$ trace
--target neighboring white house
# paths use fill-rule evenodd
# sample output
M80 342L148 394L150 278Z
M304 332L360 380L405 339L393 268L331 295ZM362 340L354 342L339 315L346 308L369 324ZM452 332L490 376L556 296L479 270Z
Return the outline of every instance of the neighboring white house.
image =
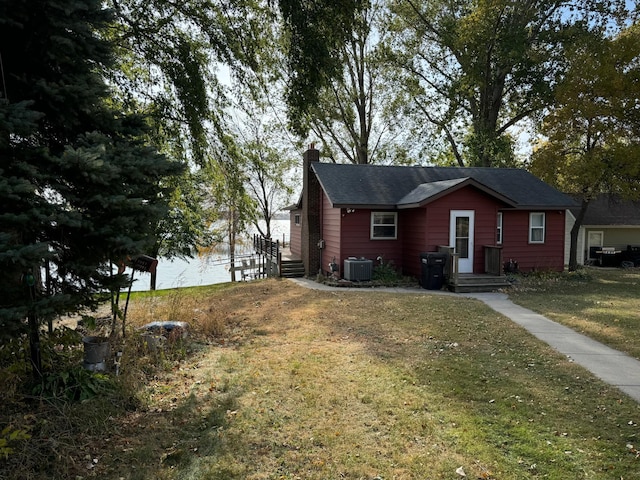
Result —
M606 194L602 195L590 202L578 236L577 257L578 264L605 264L605 266L619 266L622 261L632 261L640 267L640 201L626 200L618 196ZM579 210L573 209L568 212L566 219L567 225L565 247L565 264L569 264L570 232Z

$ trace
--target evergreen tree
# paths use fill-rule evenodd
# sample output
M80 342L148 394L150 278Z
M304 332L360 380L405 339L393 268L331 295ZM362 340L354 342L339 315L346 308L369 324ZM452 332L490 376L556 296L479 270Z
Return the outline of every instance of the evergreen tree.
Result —
M103 35L111 19L109 11L102 8L100 0L36 0L29 2L0 1L0 51L3 75L0 81L0 286L0 335L17 335L25 330L27 317L31 328L33 370L39 372L37 353L37 333L40 322L57 314L75 312L86 306L95 306L100 297L95 294L119 289L127 280L126 276L112 274L111 264L145 252L153 229L166 210L164 180L182 171L182 166L161 156L145 142L146 123L141 116L117 111L110 99L104 76L112 64L111 48Z

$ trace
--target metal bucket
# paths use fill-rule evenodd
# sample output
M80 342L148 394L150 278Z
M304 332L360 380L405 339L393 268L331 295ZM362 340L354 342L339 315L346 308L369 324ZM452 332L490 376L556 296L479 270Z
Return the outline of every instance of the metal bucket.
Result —
M110 345L108 339L104 337L83 337L84 353L84 360L83 365L85 369L93 371L103 371L107 370L107 363L110 353Z

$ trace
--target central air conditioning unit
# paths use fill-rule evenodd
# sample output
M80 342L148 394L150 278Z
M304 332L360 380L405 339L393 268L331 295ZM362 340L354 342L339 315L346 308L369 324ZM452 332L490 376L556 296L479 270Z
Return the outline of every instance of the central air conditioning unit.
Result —
M350 257L344 260L344 268L343 272L345 280L354 281L370 281L372 277L373 261L369 259Z

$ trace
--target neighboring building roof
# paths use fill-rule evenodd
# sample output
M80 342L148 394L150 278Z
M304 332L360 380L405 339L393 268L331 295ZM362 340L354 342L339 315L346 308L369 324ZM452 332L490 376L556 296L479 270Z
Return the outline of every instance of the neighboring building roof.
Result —
M640 226L640 201L636 201L625 199L617 195L609 194L602 194L590 202L584 218L582 222L582 226ZM577 216L580 207L572 209L573 216ZM575 199L579 202L580 198Z
M313 163L312 167L316 174L323 189L334 207L387 208L412 208L423 205L465 186L472 185L502 201L508 207L520 209L547 209L575 207L576 203L572 198L543 182L525 170L496 168L418 167L322 163Z

